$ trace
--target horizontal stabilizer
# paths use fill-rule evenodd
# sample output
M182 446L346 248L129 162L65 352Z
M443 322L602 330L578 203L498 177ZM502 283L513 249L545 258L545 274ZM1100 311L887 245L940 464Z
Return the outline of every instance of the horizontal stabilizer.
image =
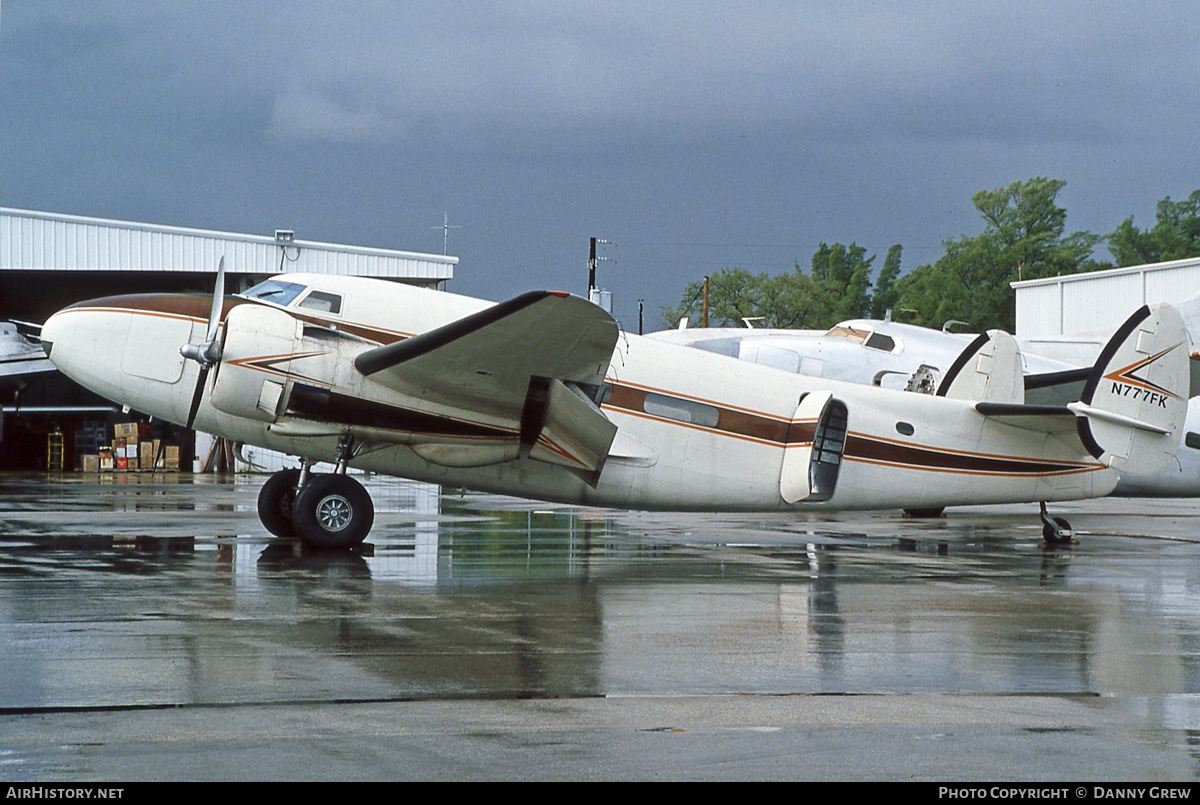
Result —
M1155 472L1165 466L1177 449L1186 412L1189 383L1189 359L1188 338L1182 317L1173 307L1164 304L1142 307L1120 327L1102 351L1088 378L1079 401L1068 406L1076 415L1079 438L1093 456L1118 471L1136 474Z
M937 392L937 396L963 400L1016 404L1024 403L1024 383L1020 354L1016 341L1011 335L999 330L992 330L979 336L967 346L954 362L943 378Z
M974 405L978 412L995 420L1012 426L1046 434L1069 433L1076 430L1075 416L1068 406L1023 404L1013 404L981 402Z

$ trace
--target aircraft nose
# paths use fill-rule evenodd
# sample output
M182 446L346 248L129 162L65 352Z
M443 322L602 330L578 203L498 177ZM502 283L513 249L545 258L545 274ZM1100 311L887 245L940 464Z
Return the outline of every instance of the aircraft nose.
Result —
M55 341L60 341L66 328L65 318L60 311L51 316L42 326L40 336L41 345L47 357L53 361L53 353Z

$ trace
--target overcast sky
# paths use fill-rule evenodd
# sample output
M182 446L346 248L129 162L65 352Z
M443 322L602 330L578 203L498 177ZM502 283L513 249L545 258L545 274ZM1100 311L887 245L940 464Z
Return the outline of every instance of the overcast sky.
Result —
M939 257L942 239L981 231L971 194L1035 176L1064 179L1068 229L1108 233L1130 214L1141 227L1153 224L1155 202L1200 190L1200 2L1176 2L647 2L126 2L114 3L1 0L0 22L0 206L264 234L291 227L299 238L441 253L443 210L451 217L450 252L462 258L450 290L499 300L538 286L585 292L588 237L608 238L600 283L615 291L618 318L635 330L637 298L646 299L649 325L659 325L658 306L677 302L686 283L730 265L774 273L807 264L820 241L858 242L881 259L891 243L902 243L906 270Z

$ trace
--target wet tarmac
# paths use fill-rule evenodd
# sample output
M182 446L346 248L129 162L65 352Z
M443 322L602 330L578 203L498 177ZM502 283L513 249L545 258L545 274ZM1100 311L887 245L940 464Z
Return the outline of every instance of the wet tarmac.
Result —
M0 781L385 779L657 779L1196 780L1200 770L1200 502L1108 499L1051 507L1071 521L1081 542L1070 548L1044 548L1034 506L966 508L933 521L906 520L897 513L815 516L635 513L553 506L371 478L377 521L365 552L347 555L313 553L268 536L254 514L259 478L76 475L0 477Z

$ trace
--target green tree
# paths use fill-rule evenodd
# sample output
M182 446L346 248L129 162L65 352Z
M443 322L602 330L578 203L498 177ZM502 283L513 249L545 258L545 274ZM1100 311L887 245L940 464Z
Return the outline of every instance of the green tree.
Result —
M1083 231L1064 236L1066 213L1055 201L1065 182L1038 177L991 191L979 191L971 199L985 221L984 231L976 236L944 241L945 254L933 264L919 267L896 282L896 306L916 310L914 323L938 328L948 319L962 320L979 329L998 327L1011 330L1015 324L1014 297L1010 282L1070 274L1105 267L1090 258L1101 237Z
M724 268L709 277L709 325L713 327L742 327L743 319L753 317L763 319L757 326L788 328L818 327L815 321L823 315L832 301L824 287L796 268L793 273L773 277L763 273L755 274L741 268ZM682 318L687 317L691 326L701 326L704 280L687 284L679 306L661 310L667 327L675 327Z
M1196 190L1184 201L1174 202L1169 196L1161 200L1156 207L1156 223L1151 229L1143 231L1134 226L1132 216L1124 220L1106 239L1110 252L1118 266L1125 266L1164 261L1200 256L1200 190Z
M875 289L871 299L870 317L877 319L884 318L888 310L896 306L897 294L896 283L900 273L901 266L902 246L894 243L887 252L883 266L875 283Z
M831 291L839 291L836 308L830 311L831 324L841 320L869 315L870 307L871 266L875 256L867 257L865 249L852 242L849 246L838 243L828 245L822 242L813 256L811 263L813 280L828 284Z
M868 256L864 248L854 243L848 245L822 242L811 258L811 272L805 273L796 262L793 272L773 276L752 273L740 268L724 268L712 275L709 282L709 326L743 326L743 318L756 317L762 319L756 326L789 329L824 329L841 320L871 316L874 309L874 299L871 294L871 271L875 256ZM693 327L700 324L703 305L703 281L689 283L678 306L661 309L666 326L674 328L685 315ZM889 251L879 278L885 302L889 307L895 301L895 281L900 269L901 246L895 244Z

